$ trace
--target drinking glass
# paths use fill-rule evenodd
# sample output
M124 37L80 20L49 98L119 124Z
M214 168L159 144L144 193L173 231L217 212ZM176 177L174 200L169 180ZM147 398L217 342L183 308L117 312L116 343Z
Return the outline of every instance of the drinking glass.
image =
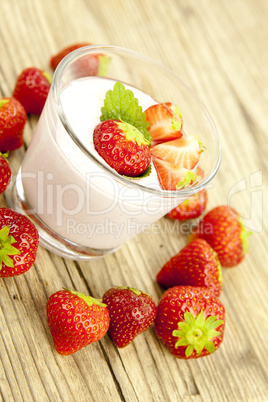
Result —
M87 46L76 50L66 56L56 68L48 97L17 176L13 190L12 201L15 209L26 215L35 223L40 235L40 243L49 250L63 257L79 260L101 257L113 252L134 236L145 230L169 211L209 184L219 168L221 153L219 137L212 118L196 94L170 69L146 56L128 49L112 46ZM204 172L204 177L195 185L176 191L167 191L160 188L155 172L147 179L130 179L119 174L111 168L101 159L92 146L92 123L97 123L102 111L96 116L91 110L95 102L87 103L87 96L91 93L86 84L79 85L80 90L71 92L78 81L85 83L93 79L95 91L100 87L96 83L121 81L124 85L133 87L134 92L148 97L154 103L171 102L179 106L183 117L183 128L186 135L196 135L206 148L201 157L200 164ZM93 72L96 60L106 61L98 71ZM101 100L96 96L96 104Z

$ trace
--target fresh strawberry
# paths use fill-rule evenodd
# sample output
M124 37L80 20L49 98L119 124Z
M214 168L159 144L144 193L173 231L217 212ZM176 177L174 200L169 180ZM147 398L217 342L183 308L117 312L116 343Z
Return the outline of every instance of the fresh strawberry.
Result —
M196 166L200 158L201 153L202 149L201 145L197 137L193 136L189 136L170 141L165 142L152 146L151 151L153 158L157 158L167 162L177 167L181 167L186 169L191 170Z
M26 216L19 214L19 213L8 208L0 208L0 277L10 277L22 274L29 270L35 262L37 250L39 242L39 237L38 232L34 225Z
M155 322L155 330L158 338L170 351L176 357L182 359L198 358L209 355L218 349L223 340L225 324L225 308L219 299L211 292L205 288L201 287L185 286L175 286L165 291L157 307L157 314Z
M157 275L157 280L160 285L165 288L168 288L179 285L187 285L207 288L218 297L220 295L222 287L222 273L220 264L216 253L206 241L202 239L198 239L193 241L180 250L180 252L171 258L162 268Z
M190 236L190 240L198 238L206 240L218 255L219 261L223 267L233 267L240 263L244 258L248 248L248 238L251 233L244 227L236 210L227 206L218 206L207 213L194 230Z
M192 171L184 168L175 166L166 161L162 160L158 158L153 158L153 163L156 170L159 182L161 186L164 190L176 190L186 188L190 185L194 184L197 178L196 174Z
M191 196L190 198L183 202L166 214L166 217L173 220L185 221L187 220L194 219L201 216L205 209L207 204L207 191L208 190L204 189ZM196 170L197 179L198 183L204 176L204 171L198 166Z
M147 120L149 123L148 129L153 139L154 143L165 141L169 141L175 139L183 137L182 128L183 122L181 113L177 105L175 105L170 102L160 104L156 104L151 106L145 110Z
M122 348L130 344L136 336L147 330L152 324L156 315L156 306L151 296L145 293L135 289L126 287L115 287L108 290L103 297L103 302L106 304L110 314L110 322L109 333L112 340L115 343L117 347Z
M27 113L41 114L43 108L51 85L51 80L50 76L46 73L37 68L33 67L32 68L28 68L22 71L20 75L18 76L13 94L13 98L14 97L19 100L24 107Z
M194 219L201 216L201 215L204 211L206 207L207 201L207 190L203 189L189 198L166 214L166 217L173 220L186 221L184 220Z
M50 65L54 71L60 62L65 56L73 51L82 47L92 45L91 43L85 42L83 43L76 43L67 47L63 49L52 57L50 61Z
M105 75L106 72L109 65L110 58L104 54L100 54L96 53L97 54L89 54L82 57L78 60L79 69L77 69L76 74L82 77L86 75L87 76ZM73 45L72 45L65 48L51 58L50 63L51 67L55 70L58 65L63 58L73 51L82 47L91 45L91 43L78 43Z
M149 167L151 159L151 155L148 141L144 137L142 133L132 125L116 120L106 120L98 125L95 129L93 135L93 139L95 148L102 158L114 169L120 174L133 177L141 175Z
M8 154L2 154L0 151L0 194L4 192L8 186L11 180L11 170L8 162L7 159Z
M13 98L2 98L0 101L0 152L4 153L10 151L20 148L23 144L23 132L25 124L27 120L27 115L25 110L21 103L17 100Z
M109 316L109 312L105 304L98 300L78 292L65 289L65 290L58 291L50 296L47 302L47 317L48 323L52 336L55 347L58 353L62 355L69 355L90 344L97 341L105 335L108 329L110 320Z

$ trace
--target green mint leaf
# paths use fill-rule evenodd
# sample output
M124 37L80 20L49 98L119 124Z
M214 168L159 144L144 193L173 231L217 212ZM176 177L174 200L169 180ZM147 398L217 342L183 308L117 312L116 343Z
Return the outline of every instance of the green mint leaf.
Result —
M133 92L129 89L125 89L124 85L120 82L116 82L114 86L113 90L107 91L104 101L104 105L101 109L102 114L99 120L103 121L113 119L119 120L132 125L135 127L144 135L145 139L151 143L152 139L151 135L148 131L148 127L149 123L146 119L146 114L142 110L141 106L139 106L138 101L134 96Z

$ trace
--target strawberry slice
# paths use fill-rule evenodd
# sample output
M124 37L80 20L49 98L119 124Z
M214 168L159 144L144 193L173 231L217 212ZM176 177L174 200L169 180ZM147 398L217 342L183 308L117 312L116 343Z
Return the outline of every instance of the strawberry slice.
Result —
M208 190L204 189L194 194L186 200L166 214L166 217L172 220L184 221L197 218L202 215L206 207L207 203L207 191Z
M148 130L152 136L153 140L155 143L172 140L183 136L182 130L182 126L183 122L181 113L177 105L175 105L170 102L165 103L152 105L152 106L145 110L146 118L149 123Z
M196 182L197 178L196 174L190 170L183 167L179 167L161 159L155 157L153 160L154 165L157 172L158 177L161 187L165 190L176 190L188 187L190 185Z
M194 219L200 216L204 211L206 207L208 195L207 196L207 191L208 190L204 189L193 195L166 214L166 217L173 220L185 221L190 219ZM197 176L197 183L204 178L204 171L198 165L195 171Z
M199 161L202 150L201 144L196 136L188 136L190 137L185 137L171 141L169 141L156 145L154 145L151 149L152 156L168 162L173 165L184 168L190 170L194 168Z

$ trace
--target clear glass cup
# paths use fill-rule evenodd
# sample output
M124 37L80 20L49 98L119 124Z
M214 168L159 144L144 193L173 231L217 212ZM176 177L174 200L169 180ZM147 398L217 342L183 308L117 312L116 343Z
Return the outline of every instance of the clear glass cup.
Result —
M64 58L55 71L50 91L45 105L17 176L13 192L13 205L18 211L27 215L35 224L39 231L41 245L59 255L76 260L100 257L113 252L134 236L144 230L148 230L148 226L195 193L206 187L211 181L219 168L221 153L219 138L216 128L210 115L195 93L175 74L163 65L137 52L113 46L87 46L71 53ZM100 69L98 77L93 77L99 82L107 79L121 82L147 94L156 102L171 102L178 105L183 115L184 127L186 135L197 135L206 149L201 158L201 166L204 171L204 178L194 186L176 191L164 191L157 184L154 176L144 184L140 179L132 180L118 174L105 163L90 146L92 142L92 122L98 121L99 116L92 115L93 103L87 105L88 87L84 83L92 80L92 72L88 71L87 64L94 63L94 55L107 56L110 61L107 69ZM84 82L75 93L72 92L73 84ZM91 127L86 135L87 126Z

